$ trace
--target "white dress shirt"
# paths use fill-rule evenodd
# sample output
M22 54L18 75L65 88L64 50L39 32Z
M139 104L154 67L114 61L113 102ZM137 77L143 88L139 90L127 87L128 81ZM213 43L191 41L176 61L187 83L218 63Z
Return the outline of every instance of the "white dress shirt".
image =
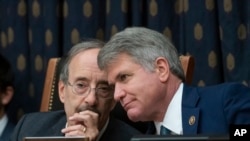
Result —
M160 133L160 126L162 125L170 130L172 135L173 134L181 135L183 134L182 119L181 107L182 99L183 87L183 83L181 83L179 87L171 101L166 112L164 117L163 122L155 122L155 125L158 136Z

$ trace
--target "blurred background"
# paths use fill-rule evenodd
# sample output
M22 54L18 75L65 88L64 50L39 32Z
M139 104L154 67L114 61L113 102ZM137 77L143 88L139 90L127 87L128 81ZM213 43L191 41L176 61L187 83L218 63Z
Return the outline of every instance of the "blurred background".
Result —
M82 40L90 38L97 38L107 42L112 35L128 27L135 26L141 26L156 30L170 38L178 50L180 55L192 55L195 60L195 67L192 85L197 86L205 86L227 82L238 81L248 86L250 85L250 2L249 0L136 0L0 0L0 53L4 55L11 63L15 74L15 96L9 109L9 113L14 120L18 120L24 113L39 111L47 66L48 59L52 57L60 57L66 53L73 45Z

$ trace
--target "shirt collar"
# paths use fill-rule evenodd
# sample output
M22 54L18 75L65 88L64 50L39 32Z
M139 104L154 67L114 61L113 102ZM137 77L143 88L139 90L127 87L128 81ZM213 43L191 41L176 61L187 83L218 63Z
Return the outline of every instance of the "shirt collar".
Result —
M179 135L183 134L182 121L181 105L182 101L183 85L183 83L181 83L175 94L172 99L169 105L164 117L163 122L155 122L156 130L158 135L160 132L160 126L163 125L170 130L175 134L179 134Z

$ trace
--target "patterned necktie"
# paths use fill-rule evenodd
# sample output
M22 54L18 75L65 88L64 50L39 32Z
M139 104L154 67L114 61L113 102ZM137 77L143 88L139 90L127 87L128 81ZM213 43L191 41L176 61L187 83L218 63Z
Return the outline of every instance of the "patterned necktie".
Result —
M160 135L170 135L171 131L162 125L161 126L160 131Z

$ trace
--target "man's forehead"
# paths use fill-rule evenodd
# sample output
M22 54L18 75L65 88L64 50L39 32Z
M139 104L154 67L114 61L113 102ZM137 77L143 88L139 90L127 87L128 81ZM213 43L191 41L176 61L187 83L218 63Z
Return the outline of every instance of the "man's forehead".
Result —
M81 77L92 78L96 79L98 78L103 79L107 79L107 74L103 71L93 69L87 68L83 68L85 69L80 69L69 71L69 75L76 77L80 77L83 76Z

